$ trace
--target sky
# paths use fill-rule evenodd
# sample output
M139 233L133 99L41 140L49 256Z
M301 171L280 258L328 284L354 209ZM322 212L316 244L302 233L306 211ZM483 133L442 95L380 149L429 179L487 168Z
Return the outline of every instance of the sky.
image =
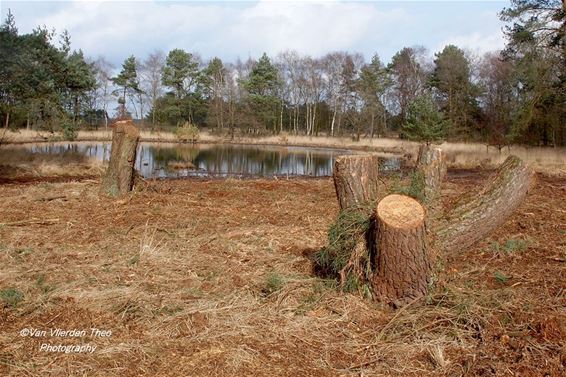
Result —
M226 61L259 57L265 51L270 57L286 50L295 50L304 55L318 57L332 51L343 50L362 53L368 61L375 52L386 62L403 47L421 45L427 48L431 54L439 51L449 43L479 54L504 47L503 23L497 18L500 11L509 5L509 1L370 1L359 2L347 1L256 1L252 2L186 1L12 1L0 0L0 13L3 21L10 8L20 33L27 33L40 24L58 31L69 30L73 49L82 49L86 56L94 59L102 55L117 67L131 54L140 59L157 50L167 52L175 48L198 53L205 61L216 56Z

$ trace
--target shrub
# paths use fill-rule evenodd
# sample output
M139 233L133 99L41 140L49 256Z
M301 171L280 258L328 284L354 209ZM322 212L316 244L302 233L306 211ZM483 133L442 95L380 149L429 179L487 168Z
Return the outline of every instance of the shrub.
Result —
M69 141L73 141L77 139L78 133L78 125L77 125L70 120L64 120L61 124L61 130L63 139Z
M178 140L182 142L190 142L194 143L198 141L199 137L199 131L197 126L189 123L190 122L184 122L182 125L178 126L175 132Z

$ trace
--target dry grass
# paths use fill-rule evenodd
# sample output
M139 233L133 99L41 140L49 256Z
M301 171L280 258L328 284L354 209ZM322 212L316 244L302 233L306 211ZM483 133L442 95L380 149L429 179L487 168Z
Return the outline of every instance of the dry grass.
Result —
M0 186L0 292L20 292L24 298L15 305L4 303L0 310L0 375L25 376L115 375L120 376L247 376L345 376L394 375L398 376L507 375L564 375L566 355L562 345L566 338L566 282L565 260L566 208L564 179L541 177L538 186L517 213L494 235L466 253L448 256L436 275L436 287L427 298L395 311L352 295L339 293L330 283L313 274L309 256L326 243L326 231L338 211L331 180L194 180L150 182L128 197L115 201L98 195L98 182L47 183ZM112 337L69 339L19 337L19 330L29 328L89 329L95 327L112 331ZM39 344L46 341L57 344L92 343L98 348L91 354L53 354L39 351ZM445 191L447 201L478 183L477 174L450 178ZM510 237L527 241L524 251L492 248L495 242L503 245ZM30 219L52 219L41 223ZM57 200L42 200L57 195Z
M516 155L532 166L536 171L548 174L566 176L566 148L550 148L517 146L505 147L500 151L493 147L487 148L485 144L475 143L450 143L441 144L448 157L448 167L453 168L494 168L498 166L511 154ZM200 132L199 137L199 143L229 143L263 145L286 145L376 151L382 154L399 155L410 155L414 158L418 149L418 144L406 140L382 138L362 139L357 142L347 137L327 137L323 136L315 137L289 135L279 136L253 137L238 137L234 140L204 132ZM9 131L5 137L5 142L14 143L43 142L58 139L58 134L40 133L36 131L22 130L16 133ZM140 135L141 141L154 142L178 142L177 136L173 133L141 131ZM77 141L111 141L111 131L99 131L79 131Z

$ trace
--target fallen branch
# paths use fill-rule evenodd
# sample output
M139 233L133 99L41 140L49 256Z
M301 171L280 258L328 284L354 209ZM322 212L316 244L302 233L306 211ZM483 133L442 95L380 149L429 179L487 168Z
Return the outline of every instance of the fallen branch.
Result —
M67 196L65 195L58 195L54 196L51 196L39 198L35 199L35 201L50 201L60 199L67 199Z
M534 181L534 173L523 161L514 156L509 156L478 193L471 193L462 197L451 210L447 211L442 222L436 229L437 240L436 245L445 252L463 251L478 241L482 239L507 220L507 219L522 203Z
M0 226L15 226L34 225L52 225L59 222L61 220L57 219L43 219L45 220L37 219L31 219L29 220L25 220L13 222L5 223L0 223Z

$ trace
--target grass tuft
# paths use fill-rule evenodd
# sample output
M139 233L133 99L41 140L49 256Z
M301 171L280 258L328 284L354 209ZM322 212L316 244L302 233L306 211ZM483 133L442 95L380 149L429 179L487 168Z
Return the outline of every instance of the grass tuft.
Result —
M284 277L277 273L272 272L267 275L265 283L265 287L262 291L267 295L269 295L281 290L283 287L285 283L285 281Z
M6 305L14 307L24 299L24 297L23 293L18 290L14 288L8 288L6 289L0 290L0 298L5 304Z

